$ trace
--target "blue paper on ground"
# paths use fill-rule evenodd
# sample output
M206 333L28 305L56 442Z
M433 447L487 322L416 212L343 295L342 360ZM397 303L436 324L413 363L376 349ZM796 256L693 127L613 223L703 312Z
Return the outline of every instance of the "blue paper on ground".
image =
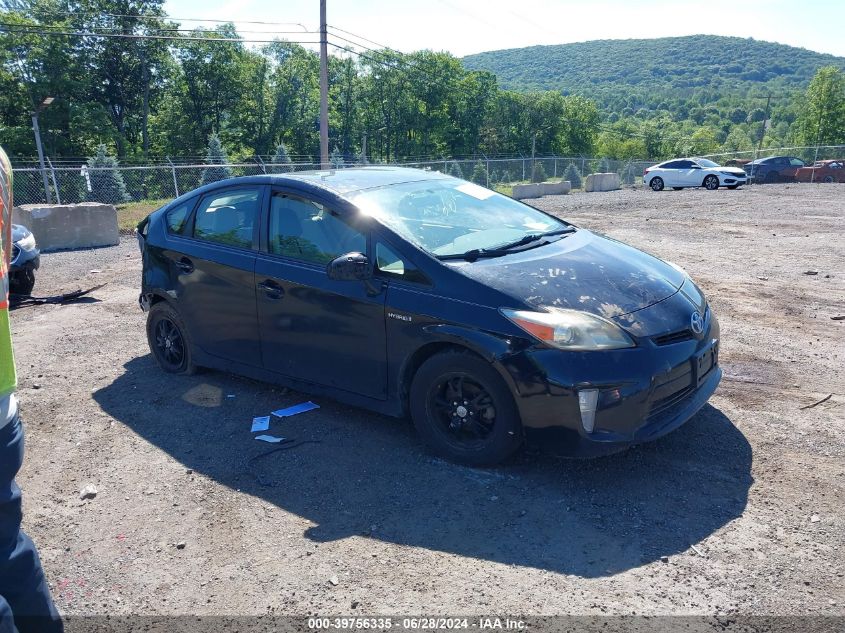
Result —
M284 409L280 409L272 412L272 415L283 418L288 417L315 409L319 409L319 406L310 401L298 404Z
M262 416L260 417L255 417L252 423L251 432L255 432L264 431L268 430L270 425L270 416Z

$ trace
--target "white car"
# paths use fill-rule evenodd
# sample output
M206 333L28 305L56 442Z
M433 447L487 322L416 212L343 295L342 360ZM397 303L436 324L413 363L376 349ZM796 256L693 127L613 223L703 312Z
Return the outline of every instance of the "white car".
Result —
M666 186L677 190L687 187L703 187L709 190L717 190L721 185L733 190L747 182L747 175L742 169L734 167L723 167L712 161L701 158L685 158L669 160L644 170L643 183L655 191L662 191Z

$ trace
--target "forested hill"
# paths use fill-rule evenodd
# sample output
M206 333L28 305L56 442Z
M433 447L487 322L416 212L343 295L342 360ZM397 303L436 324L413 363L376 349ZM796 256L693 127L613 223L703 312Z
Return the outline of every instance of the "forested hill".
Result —
M602 107L622 115L624 108L657 108L662 101L698 98L700 102L715 101L724 96L742 97L770 92L778 94L805 89L819 66L835 65L845 69L845 58L774 43L733 37L697 35L693 36L652 39L606 40L485 52L465 57L462 61L468 69L490 71L497 75L500 87L521 91L556 89L568 94L579 94L597 100Z

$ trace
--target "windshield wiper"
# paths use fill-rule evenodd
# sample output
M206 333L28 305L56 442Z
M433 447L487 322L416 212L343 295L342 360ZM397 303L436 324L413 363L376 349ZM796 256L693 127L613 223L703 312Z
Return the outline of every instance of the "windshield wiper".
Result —
M450 254L437 256L439 260L464 260L472 262L480 258L489 258L502 256L513 252L520 247L532 245L532 248L551 243L544 238L571 233L575 231L575 227L569 227L548 232L526 235L516 241L492 248L476 249L472 249L463 253Z

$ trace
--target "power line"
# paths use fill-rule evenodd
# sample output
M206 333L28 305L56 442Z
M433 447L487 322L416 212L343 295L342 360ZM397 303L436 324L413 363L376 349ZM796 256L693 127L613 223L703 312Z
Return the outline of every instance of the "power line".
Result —
M286 43L307 44L319 44L319 41L303 41L274 39L270 40L238 38L212 37L195 37L152 35L144 35L90 32L66 31L48 31L31 29L25 30L8 28L11 26L18 27L22 25L10 25L0 23L0 32L49 36L118 38L123 39L146 40L161 40L185 42L200 41L227 43L273 43L281 41Z
M181 22L220 23L269 25L272 26L300 26L306 33L315 31L309 31L302 23L286 22L256 21L242 20L231 20L200 18L179 18L166 15L103 13L97 12L71 11L49 11L52 15L81 16L114 17L115 18L132 18L142 20L169 20ZM35 12L31 7L28 11Z
M200 27L193 29L165 28L159 28L154 30L153 34L172 33L200 33L219 34L219 31L207 30ZM298 35L309 34L317 34L319 31L265 31L239 30L238 33L275 35L290 34ZM28 29L49 29L53 31L66 29L66 26L56 25L33 25L13 23L0 23L0 26L18 27ZM94 26L95 31L89 32L100 34L104 31L119 31L124 27L114 26Z

